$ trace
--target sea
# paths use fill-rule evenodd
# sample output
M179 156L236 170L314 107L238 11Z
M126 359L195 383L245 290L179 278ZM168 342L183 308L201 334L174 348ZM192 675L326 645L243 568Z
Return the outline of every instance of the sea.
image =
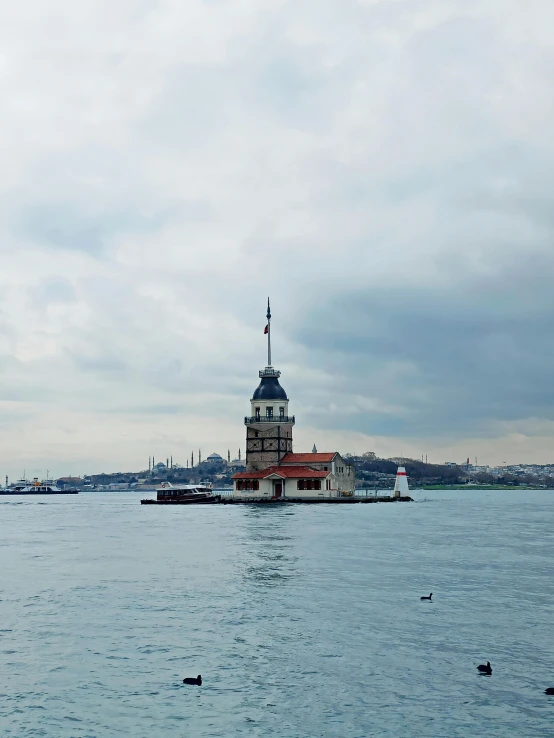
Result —
M461 491L413 492L414 503L352 505L244 506L142 506L137 492L91 492L68 497L0 497L0 736L65 738L249 736L366 738L371 737L554 736L554 699L543 692L554 685L554 491ZM202 674L202 687L184 685L181 679ZM475 667L490 660L493 676L481 676ZM433 591L432 601L419 600Z

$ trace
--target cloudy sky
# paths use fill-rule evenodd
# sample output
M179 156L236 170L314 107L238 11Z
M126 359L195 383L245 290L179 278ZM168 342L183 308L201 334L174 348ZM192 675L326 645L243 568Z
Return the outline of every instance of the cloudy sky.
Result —
M244 446L244 418L264 360L265 300L272 297L274 358L296 415L295 448L412 455L438 462L478 457L480 463L554 460L554 2L548 0L211 0L24 0L0 5L1 176L0 191L0 474L75 474L145 468L150 454L183 462L193 448L225 454Z

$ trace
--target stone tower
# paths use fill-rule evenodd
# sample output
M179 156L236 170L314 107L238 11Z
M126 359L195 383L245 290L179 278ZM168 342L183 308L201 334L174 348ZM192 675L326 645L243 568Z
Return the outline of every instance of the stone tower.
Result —
M271 365L271 337L270 330L271 314L268 300L266 333L268 337L268 365L259 372L260 382L251 399L251 416L245 417L246 433L246 471L257 471L278 464L286 453L292 452L292 429L295 422L294 416L289 416L288 407L289 400L285 391L279 383L280 372Z

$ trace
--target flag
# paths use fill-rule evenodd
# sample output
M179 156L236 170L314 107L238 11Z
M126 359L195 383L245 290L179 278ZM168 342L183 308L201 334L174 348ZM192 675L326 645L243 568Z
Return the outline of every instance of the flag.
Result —
M268 334L269 330L269 322L265 327L264 331L264 335L267 334Z

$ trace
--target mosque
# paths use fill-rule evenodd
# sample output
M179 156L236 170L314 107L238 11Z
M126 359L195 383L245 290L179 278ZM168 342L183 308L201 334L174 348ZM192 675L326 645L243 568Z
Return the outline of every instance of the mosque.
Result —
M252 397L250 415L244 418L246 429L246 470L233 475L234 489L233 496L241 499L276 498L327 498L353 496L355 488L355 470L336 452L318 453L315 445L311 453L294 453L293 448L293 428L295 424L295 416L289 414L289 399L279 381L281 373L271 365L271 314L268 300L266 329L268 354L267 366L259 372L260 382Z

